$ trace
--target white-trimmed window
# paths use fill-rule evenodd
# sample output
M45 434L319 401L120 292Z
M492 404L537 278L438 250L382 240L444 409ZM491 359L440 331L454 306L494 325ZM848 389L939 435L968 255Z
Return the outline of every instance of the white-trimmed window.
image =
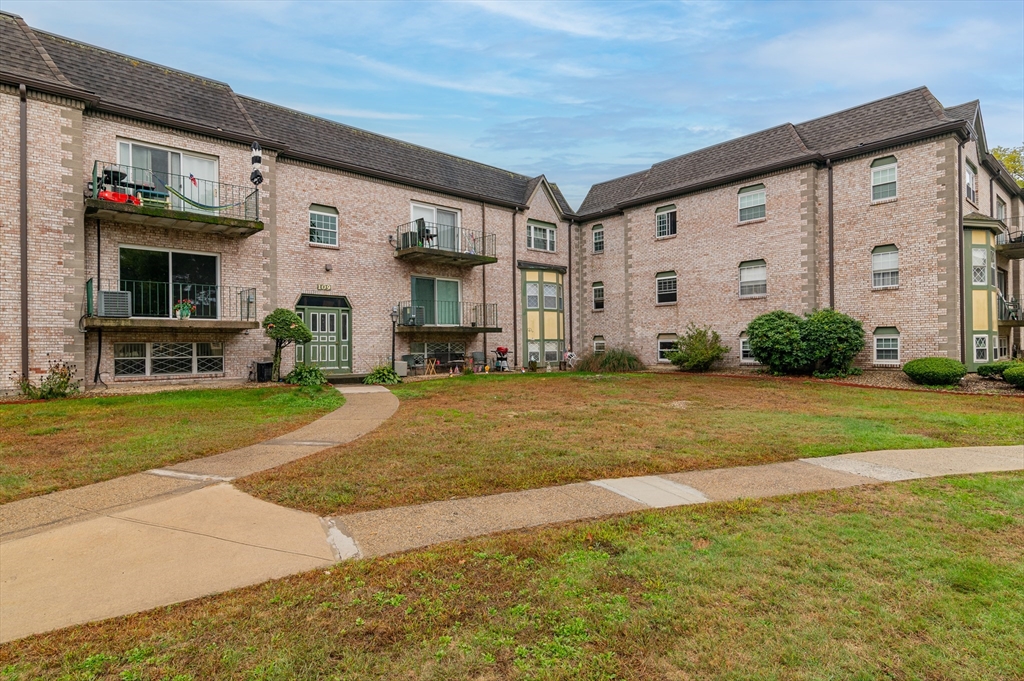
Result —
M677 277L674 271L667 272L661 272L656 275L656 302L659 304L677 303Z
M900 363L900 335L897 327L877 327L874 332L874 362L877 364L889 364L894 365Z
M749 339L744 334L740 339L740 360L741 364L759 364L759 363L750 349Z
M658 337L658 362L662 363L666 363L671 361L668 356L669 353L674 352L677 340L677 336L674 334L660 334Z
M739 293L740 297L755 297L767 295L766 268L766 262L763 260L750 261L742 262L739 267L739 278L740 286Z
M592 290L593 310L604 310L604 289L603 282L594 282L592 285Z
M605 340L603 336L593 336L593 352L596 354L604 353L606 350L606 345Z
M309 244L338 246L338 211L331 207L314 204L309 209Z
M988 249L985 247L976 247L972 249L972 283L975 285L988 285Z
M528 223L527 228L527 247L538 250L553 252L556 250L556 231L554 225Z
M966 198L972 202L976 203L978 199L977 192L977 170L969 160L965 165L966 178L965 179L965 190Z
M987 362L989 359L989 339L988 335L975 335L973 339L974 341L974 358L975 362Z
M1009 353L1009 340L1007 336L999 336L998 339L997 350L997 354L999 359L1004 359L1008 357Z
M592 236L593 250L594 255L603 253L605 248L604 231L603 226L598 225L593 228Z
M738 197L739 213L739 221L742 222L764 218L766 217L766 190L764 184L759 184L740 189Z
M1005 220L1006 216L1006 204L1001 198L997 197L996 200L996 212L995 217L1000 220Z
M547 310L562 310L562 299L560 287L557 283L543 283L543 290L544 295L543 302L543 307Z
M114 377L135 376L149 376L222 373L224 369L224 347L222 342L155 342L151 343L114 343Z
M118 139L118 178L114 177L115 169L106 169L102 184L113 184L115 190L148 199L164 200L172 209L211 214L201 206L218 206L218 194L219 162L217 157L193 155L182 150Z
M897 160L894 155L874 160L871 165L871 175L872 201L883 201L897 196Z
M662 238L677 235L677 215L675 205L660 206L656 211L656 238Z
M872 252L872 286L877 289L897 287L899 283L899 252L896 246L891 244L875 247Z

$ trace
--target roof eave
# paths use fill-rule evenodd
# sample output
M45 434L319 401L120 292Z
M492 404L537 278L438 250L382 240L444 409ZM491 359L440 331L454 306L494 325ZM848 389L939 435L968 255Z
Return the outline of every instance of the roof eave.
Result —
M0 83L18 86L24 84L27 88L44 93L62 96L92 104L99 100L95 94L85 89L73 86L69 86L7 71L0 71Z
M960 120L942 124L934 127L867 144L861 145L825 155L826 160L835 161L876 151L948 133L955 133L965 142L970 136L968 122Z
M284 157L346 171L370 177L387 180L401 184L486 203L503 207L526 210L528 205L499 199L470 192L462 191L439 185L360 166L301 152L289 150L285 153L279 154L279 158Z
M606 217L623 214L622 210L615 208L605 209L589 214L577 214L576 221L581 222L587 222Z

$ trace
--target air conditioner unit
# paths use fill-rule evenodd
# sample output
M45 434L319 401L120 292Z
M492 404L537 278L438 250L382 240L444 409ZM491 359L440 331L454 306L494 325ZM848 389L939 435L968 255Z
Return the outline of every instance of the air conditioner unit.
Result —
M407 306L402 308L401 320L402 326L423 326L425 323L425 306Z
M101 317L109 317L126 318L131 317L131 292L127 291L98 291L97 314Z

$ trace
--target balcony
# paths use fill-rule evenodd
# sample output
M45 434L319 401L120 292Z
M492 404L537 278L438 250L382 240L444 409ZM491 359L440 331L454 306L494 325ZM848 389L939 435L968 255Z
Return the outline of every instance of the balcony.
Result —
M429 263L467 267L496 263L495 235L472 231L456 226L427 222L421 218L396 228L394 257L417 263Z
M461 301L424 301L414 300L401 302L399 306L399 317L397 329L398 333L432 335L455 334L498 333L502 331L497 322L497 303L477 303Z
M92 180L87 188L85 204L86 215L116 222L215 234L233 237L247 237L262 231L264 225L259 220L259 193L254 187L229 185L224 183L106 162L94 161Z
M1024 327L1024 312L1021 301L1012 298L1007 301L1002 295L998 295L998 326L1003 327Z
M114 288L101 286L99 279L92 278L86 282L86 291L84 327L88 329L179 329L233 332L259 328L256 288L156 281L117 280ZM192 301L196 310L188 317L180 320L174 312L174 306L181 301Z
M998 255L1011 259L1024 259L1024 228L1021 217L1014 218L1006 218L1001 221L1007 225L1008 230L1006 233L998 234L996 238L996 251Z

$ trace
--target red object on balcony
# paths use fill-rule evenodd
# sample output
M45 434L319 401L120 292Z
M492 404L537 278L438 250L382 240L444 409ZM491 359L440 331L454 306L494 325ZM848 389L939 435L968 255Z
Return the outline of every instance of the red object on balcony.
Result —
M141 200L128 194L104 190L99 192L99 198L103 200L119 203L130 203L137 206L141 205Z

